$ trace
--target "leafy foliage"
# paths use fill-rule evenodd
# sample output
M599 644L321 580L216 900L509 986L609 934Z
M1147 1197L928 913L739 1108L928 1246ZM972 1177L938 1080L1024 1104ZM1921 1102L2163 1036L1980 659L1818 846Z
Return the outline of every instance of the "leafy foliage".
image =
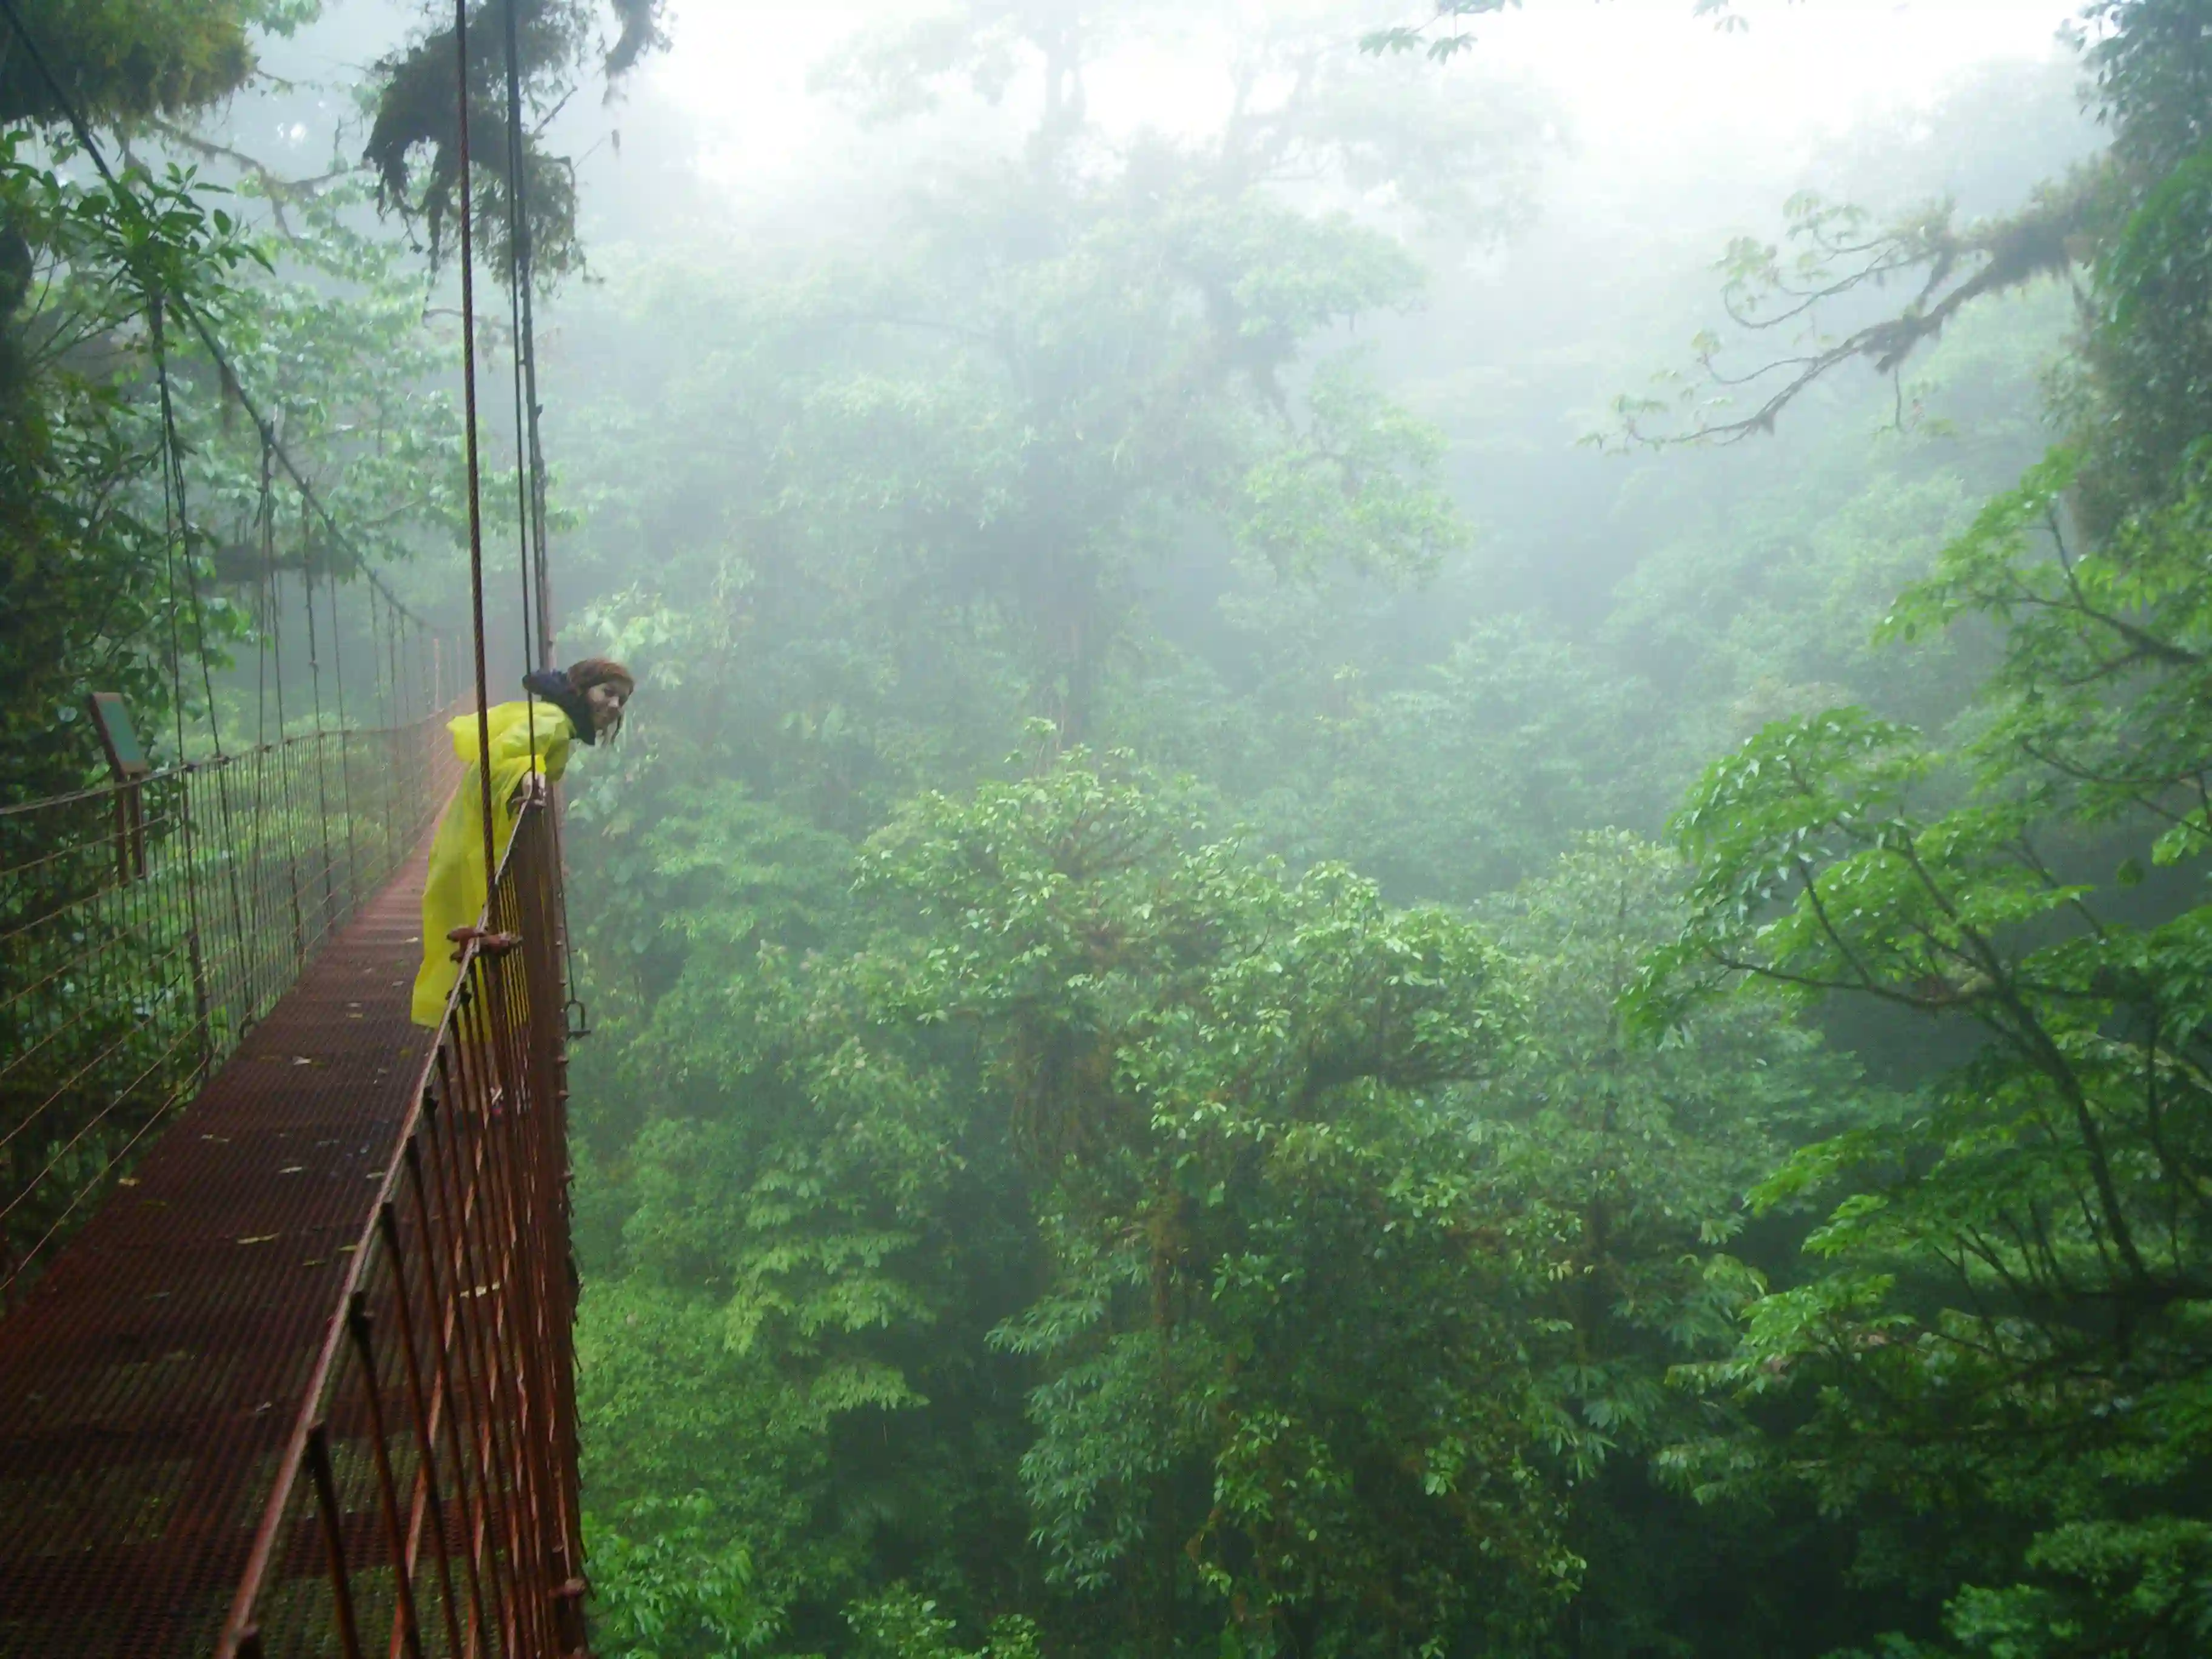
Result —
M313 15L314 0L20 0L16 12L75 113L90 121L125 121L157 114L178 115L204 108L238 89L254 70L252 32L257 27L293 28ZM0 125L64 125L70 112L29 54L9 31L9 49L0 61Z
M469 173L479 243L494 269L511 270L510 197L519 190L525 211L525 246L532 268L547 284L580 268L581 251L575 236L575 187L568 160L544 149L542 126L576 88L577 77L595 54L608 82L616 82L648 52L666 45L660 26L661 0L606 0L617 33L605 42L595 27L603 9L593 0L479 0L468 12L466 66L459 63L459 33L449 6L428 6L429 24L416 41L379 64L376 110L363 158L378 177L380 203L424 225L434 258L444 249L464 180L459 82L466 82ZM510 109L510 73L520 99L520 131Z
M2194 867L2203 853L2203 482L2194 461L2144 472L2114 459L2171 414L2159 386L2107 375L2114 425L2054 453L1989 507L1897 607L1887 630L1899 638L1977 621L2002 642L1973 716L1953 744L1850 708L1773 724L1708 772L1676 821L1698 872L1690 924L1638 994L1649 1018L1669 1018L1683 992L1747 973L1809 998L1853 993L1969 1028L1964 1059L1931 1077L1911 1108L1805 1147L1759 1188L1765 1206L1822 1198L1833 1208L1808 1245L1829 1271L1754 1304L1739 1355L1701 1375L1741 1401L1794 1400L1794 1432L1763 1446L1721 1440L1684 1448L1680 1462L1723 1493L1780 1479L1865 1518L1869 1565L1942 1605L1897 1652L2185 1654L2203 1644L2212 1607L2202 1539L2206 1232L2201 1174L2212 1104L2202 1090L2206 921ZM2166 183L2141 174L2160 124L2128 100L2188 69L2197 41L2162 33L2162 9L2106 8L2119 34L2096 55L2122 131L2115 155L2148 205L2187 186L2188 159L2172 155ZM2093 365L2125 364L2197 303L2186 264L2132 264L2125 251L2157 224L2139 216L2099 272L2110 302L2087 352Z
M1027 1372L1035 1438L1018 1471L1047 1544L1048 1573L1146 1630L1208 1619L1264 1633L1289 1620L1349 1631L1373 1603L1410 1632L1481 1616L1457 1580L1488 1556L1537 1575L1519 1594L1541 1600L1555 1578L1526 1528L1544 1510L1512 1384L1518 1348L1478 1235L1446 1097L1481 1083L1512 1038L1512 997L1480 935L1437 912L1393 915L1346 872L1320 869L1296 884L1230 843L1198 844L1188 807L1140 779L1093 770L1079 753L1031 781L986 787L969 803L925 796L870 847L863 880L910 896L918 933L787 983L813 1011L784 1030L748 1129L750 1187L714 1172L731 1130L672 1120L647 1141L690 1201L664 1210L651 1176L625 1229L633 1260L715 1288L732 1352L775 1357L791 1413L824 1425L851 1412L915 1411L934 1403L921 1374L885 1359L975 1297L974 1281L1032 1287L995 1328L994 1370ZM1381 1320L1403 1385L1345 1392ZM786 1091L795 1115L779 1134L757 1108ZM1438 1577L1429 1563L1438 1548L1465 1556L1461 1575Z
M76 786L94 758L88 743L58 749L50 734L74 720L93 682L130 696L157 732L186 649L216 652L238 631L237 618L217 603L202 604L191 583L197 550L164 516L157 471L162 442L157 404L144 378L161 323L153 296L205 301L257 253L228 212L210 205L190 173L132 172L118 190L76 185L32 161L21 135L0 140L0 216L16 228L25 260L0 319L0 506L9 525L9 549L0 598L0 647L19 677L0 733L11 787L26 799Z
M604 1524L588 1526L588 1544L606 1583L594 1607L594 1620L602 1639L643 1659L684 1652L699 1641L726 1652L757 1648L767 1636L750 1593L751 1565L741 1548L728 1545L701 1547L714 1510L703 1492L679 1499L641 1499L623 1517L642 1537Z

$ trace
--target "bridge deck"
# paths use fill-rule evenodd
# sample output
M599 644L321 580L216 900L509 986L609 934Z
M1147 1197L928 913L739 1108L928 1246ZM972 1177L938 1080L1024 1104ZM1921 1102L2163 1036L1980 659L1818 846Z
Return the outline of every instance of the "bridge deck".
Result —
M240 1574L303 1387L327 1328L349 1253L362 1237L431 1036L409 1023L410 988L419 951L420 852L332 942L169 1128L126 1186L92 1219L0 1329L0 1656L58 1659L190 1656L210 1652Z

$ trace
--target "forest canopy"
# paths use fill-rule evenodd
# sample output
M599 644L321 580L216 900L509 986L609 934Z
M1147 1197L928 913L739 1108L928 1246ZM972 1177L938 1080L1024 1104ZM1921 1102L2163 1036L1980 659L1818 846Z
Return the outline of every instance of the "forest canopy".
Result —
M469 496L454 361L459 212L478 226L480 351L517 389L484 419L497 532L531 523L520 343L537 309L562 653L621 657L640 675L630 730L568 781L564 830L578 990L592 1017L572 1073L579 1374L593 1652L633 1659L1165 1659L1172 1656L2179 1659L2212 1650L2212 0L2106 0L2051 9L2063 34L1799 120L1771 87L1714 91L1619 60L1692 40L1715 76L1774 34L1869 76L1939 37L1814 1L1607 9L1067 0L928 0L750 36L647 0L489 0L453 12L17 0L52 77L2 57L1 650L19 687L0 731L11 800L93 776L84 693L120 686L170 756L206 756L265 712L268 646L349 583L461 617ZM331 515L276 518L268 456L281 438ZM93 170L57 86L120 170Z

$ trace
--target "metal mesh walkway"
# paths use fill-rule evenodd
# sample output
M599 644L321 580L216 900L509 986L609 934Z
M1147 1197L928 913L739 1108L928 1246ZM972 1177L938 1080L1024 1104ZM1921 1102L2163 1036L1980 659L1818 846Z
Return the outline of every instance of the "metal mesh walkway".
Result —
M419 951L420 853L326 948L171 1127L128 1182L75 1239L0 1330L0 1655L57 1658L210 1653L243 1568L344 1275L393 1157L431 1034L408 1023L409 991Z

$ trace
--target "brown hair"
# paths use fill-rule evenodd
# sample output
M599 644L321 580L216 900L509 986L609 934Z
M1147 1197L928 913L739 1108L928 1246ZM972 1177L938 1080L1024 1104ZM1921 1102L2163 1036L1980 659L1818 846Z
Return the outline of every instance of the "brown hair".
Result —
M572 690L580 698L596 686L611 684L620 685L625 702L635 692L635 677L626 666L613 659L594 657L580 659L569 666L565 673ZM619 712L605 736L611 743L619 734L623 721Z
M570 665L566 672L571 688L580 695L586 693L594 686L605 684L620 684L626 698L635 693L635 678L623 665L610 659L593 657L580 659Z

